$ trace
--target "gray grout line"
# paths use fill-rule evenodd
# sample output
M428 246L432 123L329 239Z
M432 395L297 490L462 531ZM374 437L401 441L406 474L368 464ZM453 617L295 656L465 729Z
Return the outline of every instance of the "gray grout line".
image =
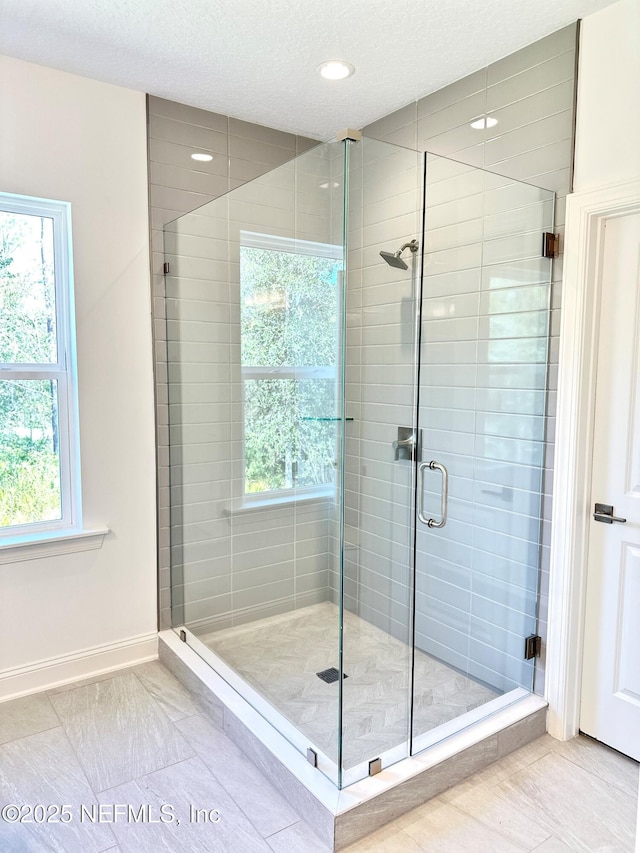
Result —
M96 802L98 802L98 793L91 783L88 777L83 763L70 738L66 728L62 724L61 729L73 754L82 773L89 789L94 795ZM114 834L114 839L117 841Z
M51 697L48 691L46 691L45 694L47 697L48 701L55 716L58 721L60 728L64 731L63 723L52 701L51 702ZM56 726L51 728L57 728Z
M97 790L91 783L88 778L82 761L72 742L64 725L64 723L61 723L60 727L72 751L90 789L94 794L97 800L98 795L119 786L112 786L109 788ZM133 671L138 665L134 665L134 666L115 671L115 677L122 675L132 674L136 677L136 681L141 685L151 700L158 706L165 716L167 716L164 710L137 677ZM156 770L166 769L165 767L173 766L189 759L182 759L179 761L170 763L171 764L156 768ZM93 681L84 685L80 685L76 688L72 689L79 689L82 687L89 687L101 682L100 681ZM141 777L136 777L132 779L118 783L118 785L127 784ZM102 680L109 681L113 679L102 679ZM168 721L173 724L171 720ZM149 772L156 772L155 770Z
M246 811L227 788L224 781L224 777L219 775L210 768L188 738L176 728L181 735L194 750L197 756L203 763L216 781L222 786L226 793L235 804L239 810L247 819L251 824L259 836L265 839L277 834L299 822L304 823L303 819L299 815L297 820L286 826L268 836L263 835L253 821L249 812ZM254 764L250 757L240 750L244 758L251 763L263 779L265 788L271 789L277 794L279 794L278 790L264 774L258 765ZM217 730L237 747L237 744L235 744L222 728ZM200 716L203 720L213 726L213 722L205 716L201 714L195 716Z
M460 813L461 817L472 820L477 823L492 830L509 842L515 846L519 846L513 837L501 831L500 823L493 825L485 822L481 819L465 811L464 808L453 803L449 803L454 809ZM549 832L546 828L538 824L535 825L543 832ZM542 843L546 843L552 836L551 832ZM525 814L512 806L510 807L520 814ZM522 848L529 853L531 848ZM527 815L527 816L531 821L531 817Z
M307 823L305 822L303 818L299 817L299 819L293 822L270 834L262 837L266 840L275 836L281 833L290 828L299 824L309 827L311 829Z
M90 676L86 679L80 679L48 689L44 691L49 698L53 696L96 684L103 681L105 682L127 674L134 669L136 665L132 665L126 667L97 675L93 677Z
M115 785L109 787L95 792L97 797L98 794L102 795L119 787L133 783L143 779L155 773L187 762L199 757L196 752L195 754L187 758L183 758L177 761L161 766L141 775L119 782Z
M48 732L52 732L58 729L65 733L63 725L59 721L59 724L34 732L20 736L11 740L0 743L0 751L4 747L27 739ZM27 697L18 697L22 699ZM57 713L56 716L59 720Z

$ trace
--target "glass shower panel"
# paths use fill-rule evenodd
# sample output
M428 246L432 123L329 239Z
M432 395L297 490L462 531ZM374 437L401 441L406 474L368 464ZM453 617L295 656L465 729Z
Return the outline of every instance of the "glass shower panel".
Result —
M541 257L542 233L553 228L553 193L440 157L427 155L426 171L425 260L419 394L419 426L423 429L422 466L418 478L418 495L423 498L422 519L417 523L416 552L415 646L412 747L414 752L449 733L447 722L458 728L532 690L534 664L524 659L525 638L535 632L537 614L551 261ZM437 527L441 519L445 473L448 481L447 522ZM446 469L428 467L432 460Z
M337 781L339 728L337 683L328 684L316 674L339 666L339 611L331 593L329 571L338 496L338 455L340 442L339 363L343 270L343 190L341 145L321 145L165 227L165 252L171 268L166 287L169 386L173 626L186 631L187 641L264 716L303 753L311 746L318 754L318 768Z
M165 226L170 489L173 626L197 652L301 752L314 751L319 769L342 788L368 775L373 758L387 766L531 691L534 665L524 659L524 639L536 629L551 261L540 256L541 234L553 227L553 193L443 158L364 138L361 143L324 144ZM440 525L445 473L448 487L447 525Z
M345 785L369 774L368 761L382 756L384 767L408 754L411 676L411 608L414 517L414 467L410 442L415 426L417 312L419 308L420 252L401 247L413 240L421 241L423 158L417 152L365 138L348 148L347 243L346 412L343 641L342 780ZM385 251L392 263L380 256Z

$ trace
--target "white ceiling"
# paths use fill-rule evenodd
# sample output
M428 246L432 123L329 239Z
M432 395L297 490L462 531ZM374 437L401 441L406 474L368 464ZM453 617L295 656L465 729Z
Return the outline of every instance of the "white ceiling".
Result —
M288 131L327 140L344 126L360 127L388 113L609 4L610 0L311 0L0 0L0 52L5 54ZM315 68L322 62L334 58L345 59L357 67L354 77L334 83L320 78Z

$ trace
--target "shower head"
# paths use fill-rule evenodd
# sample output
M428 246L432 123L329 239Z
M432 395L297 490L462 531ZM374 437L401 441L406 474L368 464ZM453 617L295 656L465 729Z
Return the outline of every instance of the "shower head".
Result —
M404 270L408 270L408 266L404 260L400 256L400 252L393 253L385 251L380 251L380 255L390 266L399 268Z
M418 251L419 243L415 238L410 241L405 243L394 253L386 251L380 251L380 255L390 266L406 270L408 269L408 265L401 257L402 252L407 248L409 248L413 255Z

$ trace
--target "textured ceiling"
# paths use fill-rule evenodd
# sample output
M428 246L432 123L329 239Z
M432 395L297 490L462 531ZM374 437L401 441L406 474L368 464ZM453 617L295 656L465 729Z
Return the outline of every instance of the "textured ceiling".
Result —
M388 113L609 4L612 0L0 0L0 52L8 55L296 133L326 139L345 126L360 127ZM320 79L315 67L331 58L344 58L356 66L356 74L345 81L333 82Z

